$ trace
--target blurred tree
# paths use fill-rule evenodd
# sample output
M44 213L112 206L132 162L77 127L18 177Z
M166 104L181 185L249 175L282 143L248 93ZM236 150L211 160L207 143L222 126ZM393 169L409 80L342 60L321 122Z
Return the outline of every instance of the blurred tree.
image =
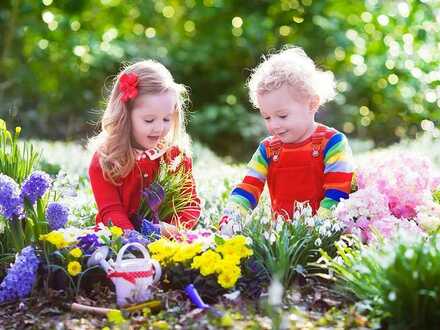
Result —
M339 94L335 101L326 105L319 115L323 120L353 136L372 138L379 144L386 144L406 135L413 136L420 130L430 130L440 122L440 79L440 2L436 0L366 1L260 0L248 1L216 0L163 0L153 1L89 0L41 0L12 0L0 2L0 117L10 117L36 135L47 138L85 138L95 128L89 123L98 118L91 109L100 109L113 75L117 73L122 63L142 58L154 58L168 66L178 81L191 87L192 111L190 129L193 136L208 144L218 152L247 158L264 134L263 123L249 105L245 83L251 69L259 62L261 55L279 48L286 43L298 44L323 68L335 72Z

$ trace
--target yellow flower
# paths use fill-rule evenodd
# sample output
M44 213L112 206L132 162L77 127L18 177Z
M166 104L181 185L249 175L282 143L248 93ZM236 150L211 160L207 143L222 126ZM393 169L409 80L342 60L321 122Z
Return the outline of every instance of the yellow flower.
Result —
M80 258L82 256L82 252L80 248L75 248L73 249L68 253L75 258Z
M57 249L60 249L65 247L69 245L68 244L64 239L64 237L62 233L55 231L53 231L45 235L40 235L40 240L44 240L47 241L53 245L55 245Z
M220 273L226 269L232 269L236 268L240 269L237 266L239 262L239 258L238 261L238 263L236 258L231 258L227 257L229 258L224 258L220 260L220 261L216 263L216 270L219 274Z
M236 246L235 246L231 244L224 243L224 244L217 246L216 251L220 253L224 256L229 255L236 254Z
M212 274L216 272L217 270L217 266L221 260L221 257L217 252L210 250L206 251L202 254L202 255L194 257L191 267L193 269L200 269L200 273L204 276L207 276Z
M226 258L231 258L238 259L237 264L241 258L247 257L253 254L253 251L247 247L247 243L246 238L242 235L237 235L227 240L221 245L217 246L216 251L220 252Z
M220 324L222 327L226 327L228 328L233 326L234 321L232 317L229 312L227 312L221 317Z
M120 227L116 226L112 226L110 229L110 231L111 233L114 238L118 238L118 237L122 236L123 232L123 231Z
M178 244L167 239L163 238L160 239L150 244L149 243L148 248L151 253L153 258L160 262L162 265L166 263L168 258L172 257L176 252L178 248Z
M21 127L19 126L18 125L15 129L15 133L18 135L19 135L21 131Z
M112 309L114 310L110 310L107 314L107 317L108 321L115 324L116 325L120 325L126 321L123 316L120 310Z
M238 273L234 271L228 271L226 268L218 277L218 283L224 288L228 289L233 287L236 283L240 275L240 272Z
M82 270L81 265L80 263L76 261L72 261L71 263L70 261L67 267L68 273L73 276L74 276L78 275L81 271Z
M201 252L202 248L201 244L194 244L183 243L179 244L178 248L172 259L175 262L183 262L191 259L200 252Z
M228 243L234 245L243 246L247 244L246 237L242 235L236 235L226 241L226 243Z

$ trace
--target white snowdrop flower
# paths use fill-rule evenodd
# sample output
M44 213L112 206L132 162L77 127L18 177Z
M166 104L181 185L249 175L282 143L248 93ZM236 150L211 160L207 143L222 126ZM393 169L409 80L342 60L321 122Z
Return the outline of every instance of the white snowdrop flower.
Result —
M276 239L276 234L271 231L267 231L263 234L265 238L265 239L269 241L271 245L272 244L274 243Z
M282 230L283 226L283 220L281 221L276 221L275 227L275 231L278 232L280 232Z

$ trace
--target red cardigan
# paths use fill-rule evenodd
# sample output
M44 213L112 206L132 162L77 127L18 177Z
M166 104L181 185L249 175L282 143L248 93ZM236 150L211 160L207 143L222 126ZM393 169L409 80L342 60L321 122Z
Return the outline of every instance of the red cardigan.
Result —
M113 224L124 229L134 229L134 225L130 220L132 216L136 213L140 205L142 187L148 187L153 181L159 169L160 159L151 160L145 155L136 161L136 165L130 173L122 179L122 185L115 185L105 179L103 173L99 160L99 155L95 153L89 167L89 176L93 192L98 209L98 213L96 217L96 223L102 222L106 224L111 220ZM186 209L179 213L174 215L171 219L164 219L164 221L177 225L181 224L189 230L197 224L200 213L200 200L197 195L193 178L192 185L189 190L193 197L193 203ZM180 152L177 147L172 147L164 156L167 163L175 158ZM185 156L183 161L183 165L187 171L192 172L192 168L191 159Z

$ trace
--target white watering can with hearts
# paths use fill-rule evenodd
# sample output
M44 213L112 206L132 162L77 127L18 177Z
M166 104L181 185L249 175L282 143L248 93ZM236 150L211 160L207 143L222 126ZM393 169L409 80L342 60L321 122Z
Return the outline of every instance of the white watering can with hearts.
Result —
M93 253L88 262L88 267L98 264L102 267L114 284L116 289L117 305L122 306L145 301L151 299L151 293L150 286L158 281L161 276L161 268L159 264L156 260L150 258L149 254L145 247L139 243L128 243L121 248L117 256L115 263L113 260L105 261L109 251L108 247L103 246L99 248ZM122 259L125 253L129 247L136 248L142 252L143 258Z

